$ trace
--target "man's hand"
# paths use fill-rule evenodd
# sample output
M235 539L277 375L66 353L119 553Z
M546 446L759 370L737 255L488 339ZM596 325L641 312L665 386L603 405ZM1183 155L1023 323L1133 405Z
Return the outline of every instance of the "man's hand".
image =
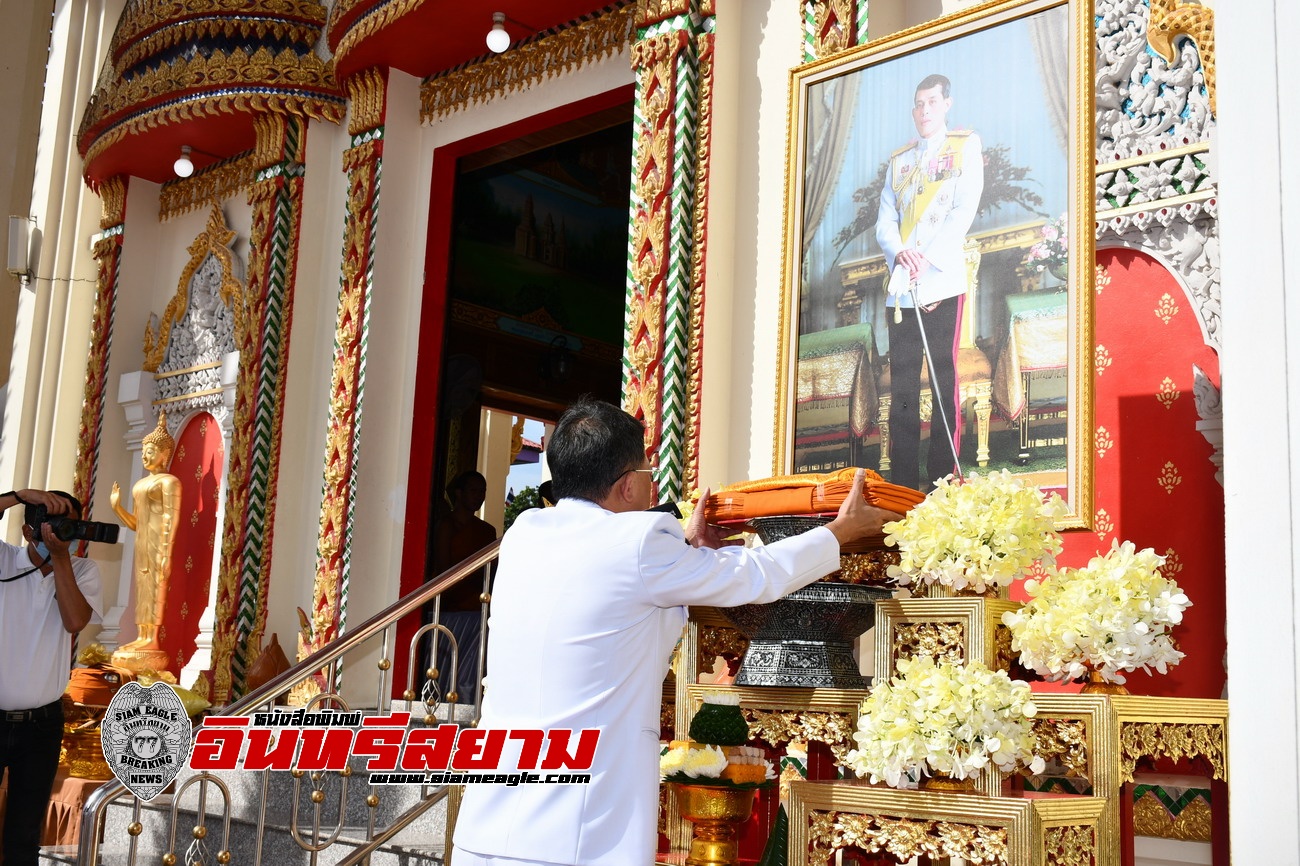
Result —
M71 542L59 539L52 530L50 524L46 523L41 526L42 534L42 539L50 552L51 561L68 561L70 557L70 548Z
M21 504L34 504L43 505L51 515L67 514L71 506L66 499L47 491L32 489L25 489L15 493Z
M694 547L704 547L715 549L725 546L734 546L743 543L741 539L726 540L725 535L732 534L730 530L706 523L704 516L705 506L711 491L707 487L701 495L691 516L688 520L685 529L686 540Z
M923 253L914 249L904 249L896 255L895 262L905 265L908 269L912 280L916 280L931 266Z
M865 471L858 468L850 491L841 505L837 515L827 526L836 537L842 547L849 543L862 539L883 535L883 523L902 519L902 515L868 505L864 499L863 488L865 481Z

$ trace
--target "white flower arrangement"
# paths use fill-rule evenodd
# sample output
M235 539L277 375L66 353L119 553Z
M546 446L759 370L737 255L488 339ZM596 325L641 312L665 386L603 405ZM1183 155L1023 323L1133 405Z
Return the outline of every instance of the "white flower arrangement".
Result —
M1030 720L1037 713L1028 684L1011 680L1004 671L992 671L980 662L957 664L945 660L937 665L931 657L923 656L897 662L899 674L886 683L876 683L863 705L854 739L858 746L847 755L849 766L860 776L898 787L905 773L916 770L942 773L961 780L992 764L1005 773L1027 765L1036 773L1043 772L1045 761L1033 754L1036 743Z
M1154 669L1163 675L1185 655L1174 647L1169 628L1179 623L1191 603L1176 582L1158 573L1165 560L1149 548L1137 552L1132 542L1114 543L1107 554L1094 557L1084 569L1064 569L1042 581L1028 581L1025 586L1032 599L1018 611L1008 611L1002 619L1012 632L1012 649L1020 651L1021 664L1052 680L1069 680L1082 677L1091 669L1099 671L1106 681L1124 683L1123 672Z
M1061 549L1061 539L1055 528L1055 520L1067 513L1066 505L1055 492L1046 497L1005 470L991 472L984 476L972 473L963 481L955 481L952 475L937 482L936 488L902 520L885 524L886 543L900 548L900 564L889 567L888 574L904 586L914 580L928 584L938 583L956 590L969 589L980 594L990 588L1010 586L1039 560L1050 568Z
M661 778L666 779L680 775L692 779L718 779L729 761L720 747L714 746L700 746L698 743L669 749L661 755L660 764Z

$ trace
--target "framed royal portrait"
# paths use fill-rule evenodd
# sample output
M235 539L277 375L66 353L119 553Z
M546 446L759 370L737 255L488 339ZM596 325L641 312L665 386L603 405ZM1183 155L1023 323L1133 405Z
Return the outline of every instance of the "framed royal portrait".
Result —
M1071 509L1061 528L1086 528L1092 519L1092 377L1093 217L1092 6L1077 0L999 0L792 70L783 284L774 471L779 474L861 466L877 470L888 480L924 491L947 474L1007 470L1063 497Z

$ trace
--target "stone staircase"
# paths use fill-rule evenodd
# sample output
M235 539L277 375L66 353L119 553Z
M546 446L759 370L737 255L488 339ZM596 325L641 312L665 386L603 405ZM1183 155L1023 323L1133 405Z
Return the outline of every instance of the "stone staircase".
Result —
M368 758L352 758L341 822L339 816L343 777L339 772L307 773L297 779L288 771L211 771L230 791L229 863L235 866L262 864L273 866L334 866L366 842L372 817L375 836L426 798L442 793L440 798L370 856L370 866L440 866L444 863L449 790L435 786L399 785L369 785ZM135 859L131 861L129 826L134 820L132 797L122 797L107 806L98 863L107 866L160 863L168 852L176 853L176 863L218 864L217 853L223 849L224 797L217 784L196 782L183 791L178 805L170 792L141 805ZM41 866L65 866L76 863L76 846L42 848ZM300 840L322 846L341 824L337 839L314 856L295 839L291 828L296 827ZM200 808L200 788L204 788L205 837L198 841L193 834ZM169 791L178 791L198 772L185 768ZM457 705L456 722L464 727L473 708ZM312 800L313 791L321 791L317 831L313 833L316 805ZM175 805L177 816L172 844L173 823L170 815ZM373 796L378 798L373 808L367 801ZM264 784L266 788L264 816L262 810Z

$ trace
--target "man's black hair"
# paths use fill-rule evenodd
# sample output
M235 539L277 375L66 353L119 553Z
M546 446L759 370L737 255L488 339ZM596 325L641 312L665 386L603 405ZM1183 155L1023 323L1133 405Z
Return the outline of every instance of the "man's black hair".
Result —
M619 478L645 460L644 423L612 404L584 396L566 410L561 417L547 443L547 462L552 475L552 489L557 500L571 497L597 502L605 498Z
M945 99L950 98L950 81L946 76L939 74L932 74L925 77L916 87L915 92L932 89L937 86L941 88L942 95Z
M83 509L82 504L78 498L72 494L64 491L56 490L51 490L50 493L66 500L72 506L74 513L70 516L76 519L80 519L83 514Z
M476 479L486 484L486 478L480 473L475 470L467 470L458 474L445 488L448 495L454 499L457 493L463 488L466 483L472 479Z

